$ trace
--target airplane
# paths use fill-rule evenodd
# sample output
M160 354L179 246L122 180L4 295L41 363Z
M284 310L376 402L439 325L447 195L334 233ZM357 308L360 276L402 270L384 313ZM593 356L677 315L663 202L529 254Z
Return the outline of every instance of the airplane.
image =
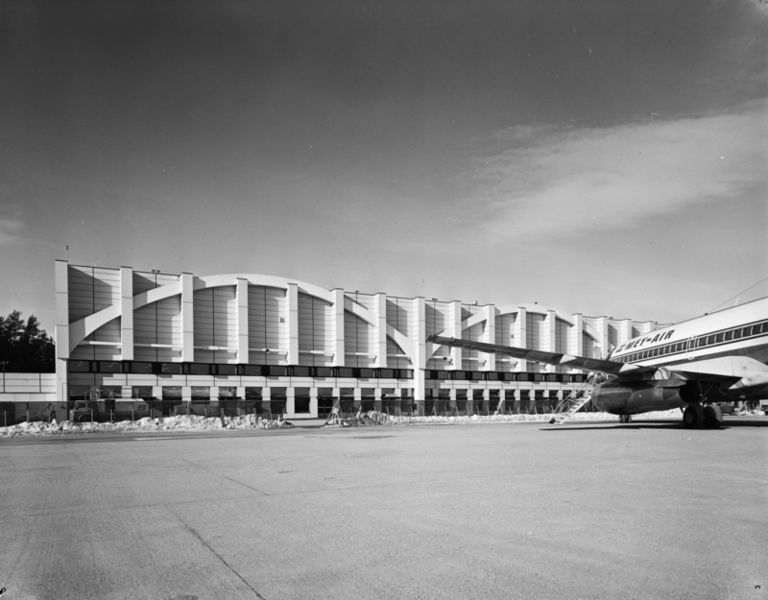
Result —
M682 423L686 428L717 427L722 426L722 413L718 403L768 398L768 296L658 329L631 339L615 348L606 359L591 358L453 338L432 334L425 341L444 346L467 348L486 353L495 353L546 364L589 371L594 384L591 396L592 403L599 410L618 415L621 423L631 422L631 416L647 412L683 408Z

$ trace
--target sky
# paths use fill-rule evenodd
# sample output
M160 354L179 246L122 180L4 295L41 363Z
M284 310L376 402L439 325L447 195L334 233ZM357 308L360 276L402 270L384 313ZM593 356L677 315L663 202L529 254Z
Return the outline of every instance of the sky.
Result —
M571 313L673 322L768 293L768 3L764 0L335 1L3 0L0 13L0 313L35 314L51 334L55 325L54 260L68 257L72 264L211 274L239 272L278 275L331 288L503 305L536 302Z

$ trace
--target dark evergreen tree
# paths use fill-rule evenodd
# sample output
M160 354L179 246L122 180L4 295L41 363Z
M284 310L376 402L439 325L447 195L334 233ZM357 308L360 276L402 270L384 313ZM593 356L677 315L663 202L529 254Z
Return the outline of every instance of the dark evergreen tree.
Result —
M55 349L53 340L44 330L40 328L38 319L32 314L25 322L20 311L14 309L7 317L0 316L0 363L6 372L50 372L55 370Z

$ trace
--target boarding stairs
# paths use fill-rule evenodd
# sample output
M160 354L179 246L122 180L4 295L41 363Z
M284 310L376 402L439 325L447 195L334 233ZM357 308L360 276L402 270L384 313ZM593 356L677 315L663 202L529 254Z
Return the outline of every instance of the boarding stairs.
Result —
M550 422L552 424L561 424L569 419L590 401L595 383L593 375L590 373L582 384L575 389L565 398L558 403L554 410L554 414Z

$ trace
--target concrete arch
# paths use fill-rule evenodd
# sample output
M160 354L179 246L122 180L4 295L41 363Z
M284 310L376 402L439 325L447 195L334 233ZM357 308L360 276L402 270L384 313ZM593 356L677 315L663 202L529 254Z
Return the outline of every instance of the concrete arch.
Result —
M549 307L539 304L534 303L532 304L507 304L496 307L497 316L509 314L517 314L522 308L528 313L533 313L545 315L550 311L554 312L556 318L572 326L574 325L574 316L555 308Z
M69 331L69 351L70 353L88 336L111 321L121 316L120 305L116 304L103 309L82 319L70 324Z
M221 274L205 276L196 276L194 279L193 290L233 285L237 284L238 279L244 279L248 281L249 285L271 287L284 289L288 289L289 284L296 284L299 291L308 295L316 297L333 304L333 291L325 289L317 285L283 277L270 275L234 273L235 274Z

